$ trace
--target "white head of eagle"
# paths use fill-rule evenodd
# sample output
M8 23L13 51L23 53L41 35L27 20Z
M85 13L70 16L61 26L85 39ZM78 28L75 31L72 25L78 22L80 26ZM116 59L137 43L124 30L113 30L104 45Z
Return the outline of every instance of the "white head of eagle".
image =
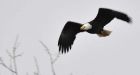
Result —
M92 25L90 23L86 23L82 25L80 29L82 30L86 30L84 31L92 29Z

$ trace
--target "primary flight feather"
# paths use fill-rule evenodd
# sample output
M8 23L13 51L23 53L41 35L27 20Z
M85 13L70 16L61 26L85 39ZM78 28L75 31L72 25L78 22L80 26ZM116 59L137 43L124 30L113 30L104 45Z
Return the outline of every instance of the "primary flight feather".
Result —
M128 15L122 12L116 11L111 9L103 8L99 8L98 14L97 15L94 20L91 21L84 24L74 22L70 21L67 22L64 27L61 33L58 41L59 51L59 52L64 53L68 52L71 48L73 44L76 37L76 35L77 33L87 31L87 32L92 34L96 34L101 37L103 37L108 36L111 32L112 31L105 30L104 27L106 25L115 18L122 20L129 23L131 22L130 16L129 18Z

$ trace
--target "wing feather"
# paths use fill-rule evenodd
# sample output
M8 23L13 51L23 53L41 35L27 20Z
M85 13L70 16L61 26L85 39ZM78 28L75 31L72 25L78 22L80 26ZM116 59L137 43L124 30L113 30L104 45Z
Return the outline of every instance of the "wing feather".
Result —
M75 22L68 21L65 25L63 29L59 38L58 44L59 48L59 52L64 53L68 52L70 50L73 43L76 37L76 34L80 32L81 32L80 27L83 25Z
M125 21L129 23L131 22L131 18L126 14L122 12L117 11L105 8L100 8L97 15L94 20L90 21L89 23L92 25L99 27L103 27L113 20L115 18Z

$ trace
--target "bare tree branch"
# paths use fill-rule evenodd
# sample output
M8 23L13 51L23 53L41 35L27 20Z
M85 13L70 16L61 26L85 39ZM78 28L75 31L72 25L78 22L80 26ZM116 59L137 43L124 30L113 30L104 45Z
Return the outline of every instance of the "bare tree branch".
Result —
M10 71L14 73L16 73L14 70L9 67L3 62L2 58L0 58L0 64L4 67Z
M22 56L24 53L19 53L21 54L15 55L15 58Z
M14 70L17 72L14 74L18 75L17 66L15 54L16 52L16 48L17 47L13 48L13 58Z
M10 59L10 67L13 71L13 63L11 62L13 62L11 57ZM16 73L11 72L11 75L14 75ZM9 55L9 57L10 57L10 56Z
M34 57L35 64L36 66L37 72L33 73L36 75L40 75L40 71L37 59L38 58Z
M60 53L59 52L53 61L54 64L58 59L60 57Z
M7 49L7 53L10 58L10 67L9 67L4 63L2 59L0 59L1 64L0 62L0 64L7 69L12 72L12 75L18 75L17 65L16 60L17 56L18 57L23 55L21 54L16 55L16 51L18 46L19 46L18 41L19 36L17 36L13 46L11 54Z
M11 53L7 50L8 51L6 51L8 55L12 60L13 58L13 57Z
M48 47L41 41L40 40L41 45L45 48L45 50L49 56L50 58L51 67L53 75L56 75L54 67L54 64L59 57L60 54L58 52L58 55L54 58L56 59L53 59L52 55Z
M16 60L16 52L18 45L19 47L18 43L19 35L17 35L13 48L12 52L13 56L13 62L15 73L16 71L15 75L18 75L18 72Z
M19 46L18 42L19 36L18 34L16 37L16 39L14 43L13 50L16 50Z
M48 48L44 43L40 41L40 42L44 47L46 52L49 54L51 62L52 64L53 59L51 54Z

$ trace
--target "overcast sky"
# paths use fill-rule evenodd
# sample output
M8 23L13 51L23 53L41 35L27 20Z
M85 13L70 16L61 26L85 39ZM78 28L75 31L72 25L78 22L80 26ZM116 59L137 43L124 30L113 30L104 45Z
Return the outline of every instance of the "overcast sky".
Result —
M55 68L57 75L69 75L73 72L73 75L140 75L140 34L139 36L140 30L140 11L139 6L140 0L0 0L0 57L3 57L4 60L8 65L9 63L8 55L6 54L6 50L11 50L17 35L19 35L19 41L20 45L17 53L24 53L23 56L17 59L18 66L18 70L20 73L20 75L25 75L27 71L31 75L33 75L33 72L36 70L34 65L33 56L36 56L39 62L40 70L42 75L52 75L50 65L49 58L41 44L40 45L39 40L43 41L49 48L54 55L55 56L58 51L58 47L57 44L59 36L64 25L69 20L81 23L85 23L90 21L94 19L97 14L99 8L104 7L109 8L127 13L133 19L133 23L129 24L120 20L115 19L104 28L111 30L112 32L110 36L104 38L100 38L96 35L92 34L92 35L85 32L78 34L71 51L67 54L61 56L55 64ZM6 69L0 66L0 75L7 75L10 73Z

